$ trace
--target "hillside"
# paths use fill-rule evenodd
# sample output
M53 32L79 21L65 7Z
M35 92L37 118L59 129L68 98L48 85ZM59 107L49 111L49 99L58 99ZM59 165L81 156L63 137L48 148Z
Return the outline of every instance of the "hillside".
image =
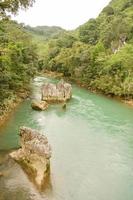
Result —
M61 33L65 31L65 30L60 27L56 26L50 26L52 27L48 26L39 26L33 27L29 26L25 26L25 29L33 35L35 36L39 36L43 38L45 40L56 37Z
M24 24L24 28L26 32L30 35L33 42L37 48L36 47L36 51L37 53L41 60L42 59L43 59L45 55L48 50L48 42L49 40L58 38L59 36L65 33L65 30L60 27L56 26L38 26L36 27L26 26Z
M77 28L74 32L68 32L63 34L57 38L50 40L47 43L48 48L41 66L42 69L47 70L62 72L70 79L80 83L91 90L95 91L99 91L105 94L113 96L119 96L123 98L129 99L133 99L133 22L133 0L113 0L103 10L96 19L91 19L86 23Z

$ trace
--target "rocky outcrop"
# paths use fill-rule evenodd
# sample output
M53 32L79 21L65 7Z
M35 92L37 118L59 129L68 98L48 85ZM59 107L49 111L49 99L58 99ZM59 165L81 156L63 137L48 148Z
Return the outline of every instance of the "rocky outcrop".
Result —
M68 100L72 97L72 88L71 84L69 84L65 82L62 79L59 83L55 84L51 83L47 83L42 86L42 100L49 102L64 102Z
M50 162L51 152L51 148L46 137L38 132L38 131L25 127L21 127L20 130L20 142L21 148L11 153L10 154L10 155L14 160L18 162L27 173L31 179L35 182L37 186L41 187L44 183L45 185L45 181L49 174L50 170Z
M31 104L31 106L34 110L43 111L47 109L48 107L48 103L45 101L33 101Z
M118 41L116 40L111 42L111 48L114 54L115 54L120 51L121 48L126 44L126 40L127 38L125 34L123 34L119 36L119 40Z

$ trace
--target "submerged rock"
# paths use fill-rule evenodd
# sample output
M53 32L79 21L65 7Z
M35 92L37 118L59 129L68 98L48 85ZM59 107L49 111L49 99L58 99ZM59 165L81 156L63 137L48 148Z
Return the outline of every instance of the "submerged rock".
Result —
M37 110L42 111L47 109L48 107L48 103L45 101L34 101L31 103L31 107L35 110Z
M72 88L71 84L69 84L65 82L62 79L60 82L56 84L48 83L47 83L42 86L42 100L49 102L64 102L68 100L72 97Z
M21 127L20 130L20 140L21 148L11 153L10 154L10 155L14 160L18 162L27 173L32 180L36 183L36 185L40 187L45 184L45 181L50 172L50 162L51 152L51 148L48 142L47 137L41 134L37 131L26 127Z

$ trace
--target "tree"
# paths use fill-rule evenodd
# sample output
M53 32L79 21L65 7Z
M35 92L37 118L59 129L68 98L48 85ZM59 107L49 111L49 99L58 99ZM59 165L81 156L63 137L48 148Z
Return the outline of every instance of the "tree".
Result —
M97 43L98 37L98 31L97 24L95 19L90 19L87 23L81 26L80 25L79 32L79 37L81 41L89 44L95 45Z
M5 108L6 101L13 98L16 95L22 90L26 90L26 88L28 89L29 82L34 75L36 71L38 62L36 53L36 49L34 45L33 45L29 36L25 31L22 26L10 20L0 20L0 116L1 114L1 110L4 110Z
M0 17L6 16L6 12L14 14L16 14L20 8L25 9L29 8L28 7L32 6L35 1L36 0L2 0L0 3Z
M114 10L111 6L107 6L103 9L102 13L103 12L107 15L113 15L114 14Z

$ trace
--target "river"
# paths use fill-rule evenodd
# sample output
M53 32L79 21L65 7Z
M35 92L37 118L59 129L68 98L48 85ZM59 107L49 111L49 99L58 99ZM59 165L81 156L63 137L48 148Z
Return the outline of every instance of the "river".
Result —
M73 85L73 98L67 104L67 109L63 110L61 105L51 105L47 111L38 112L31 109L31 100L29 99L25 100L12 114L10 118L0 130L0 171L5 175L0 178L0 200L40 200L44 199L53 200L133 200L133 109L122 103L99 95L93 94L84 89ZM46 189L42 191L38 191L34 185L28 178L19 165L8 158L8 153L13 149L18 148L18 131L20 126L23 125L38 129L46 134L52 147L53 154L51 160L51 180L46 184ZM32 97L40 97L40 85L46 81L51 81L51 79L40 77L36 77L32 85L33 93Z

